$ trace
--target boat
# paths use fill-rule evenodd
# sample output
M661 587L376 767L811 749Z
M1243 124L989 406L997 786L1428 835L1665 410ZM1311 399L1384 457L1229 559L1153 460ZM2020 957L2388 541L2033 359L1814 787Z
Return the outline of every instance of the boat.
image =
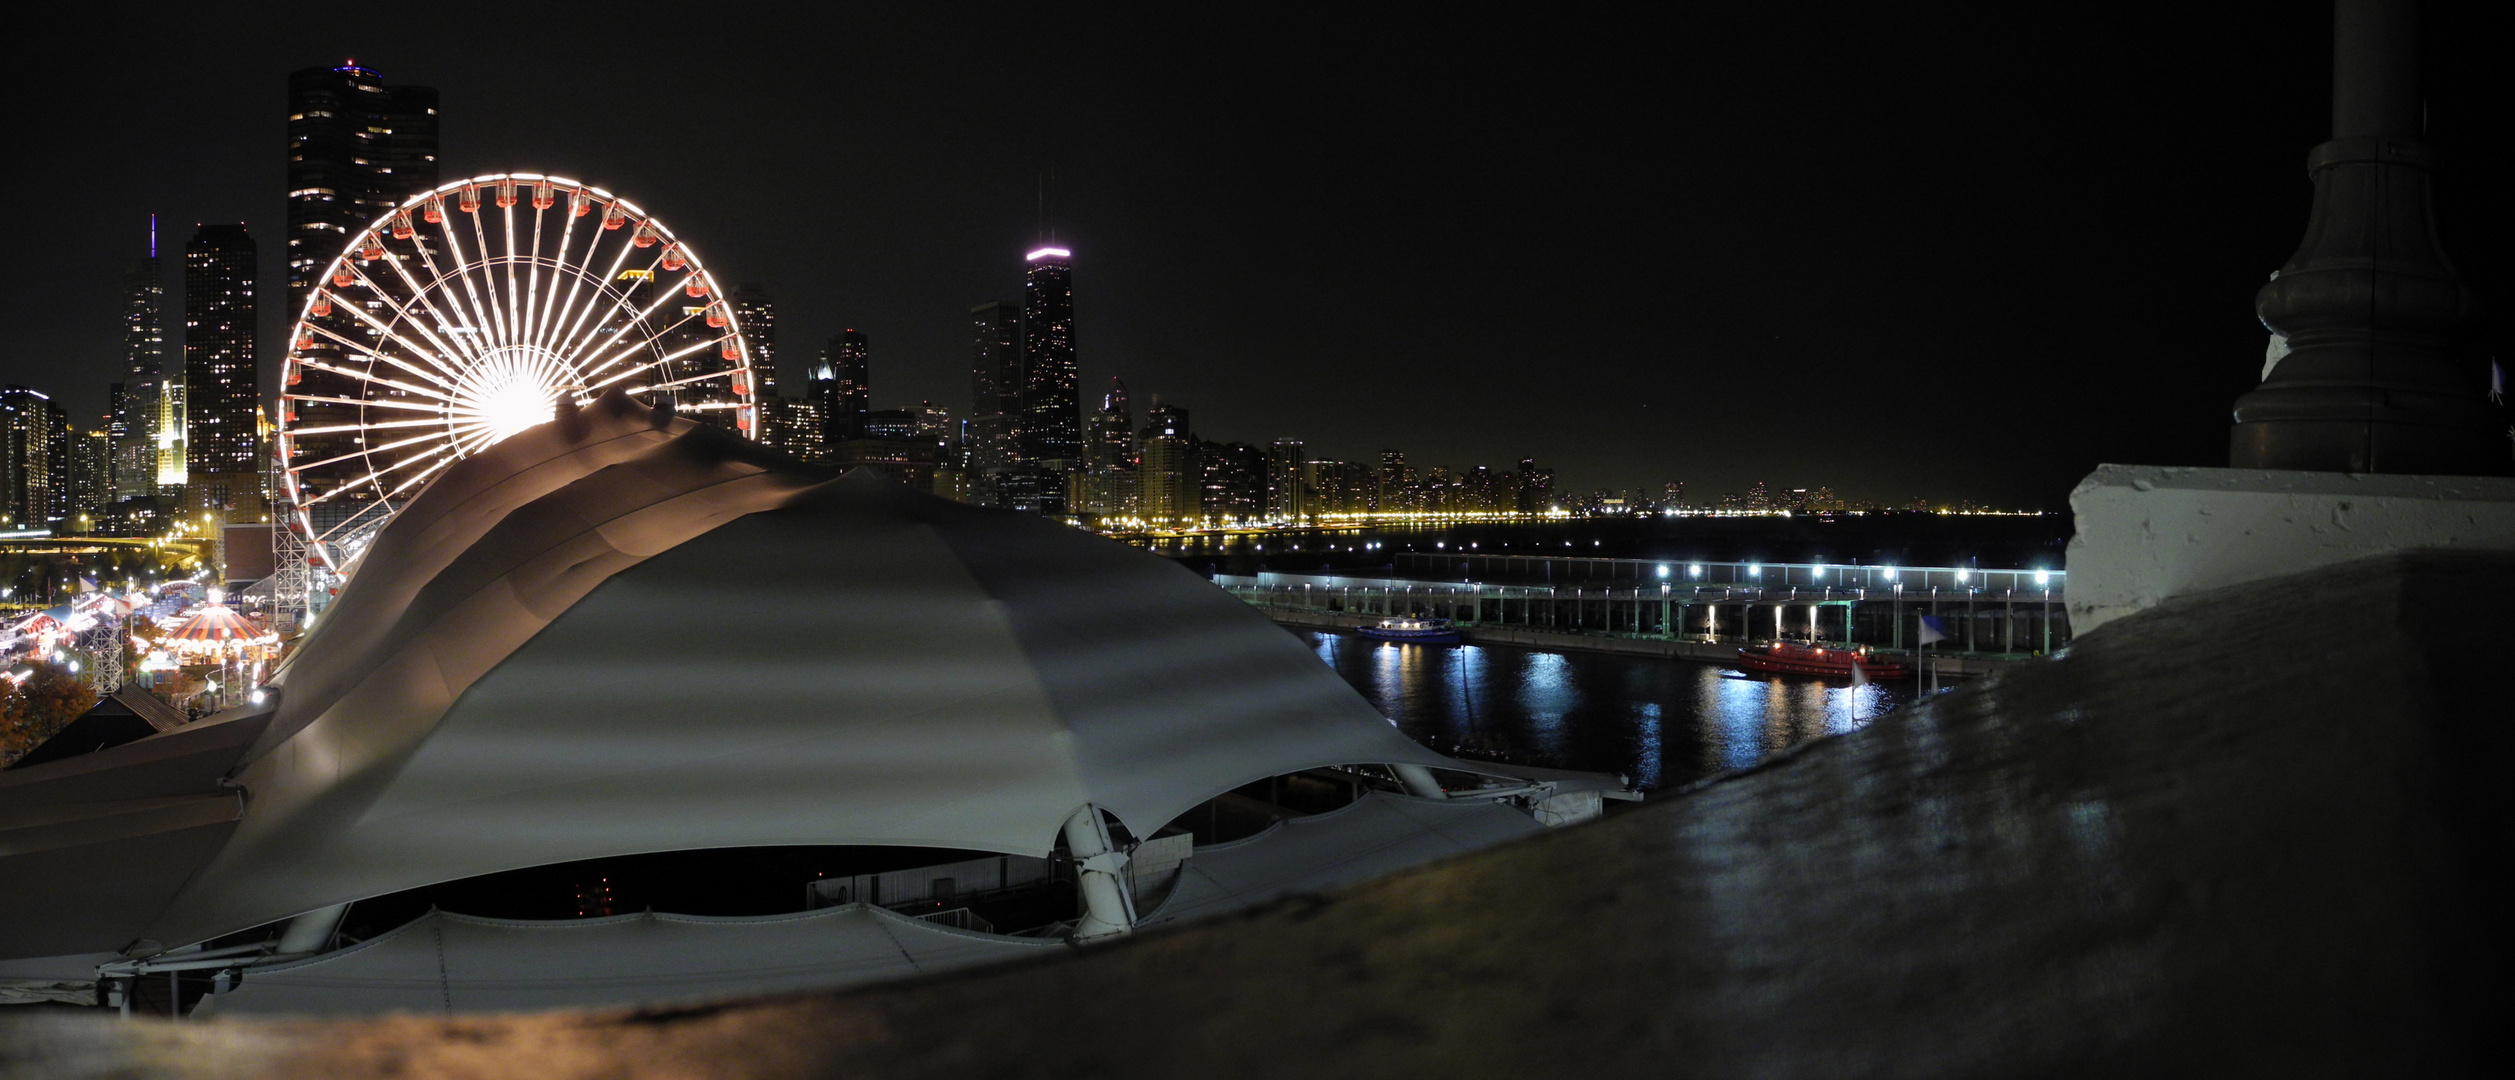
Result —
M1901 679L1910 673L1904 660L1878 657L1867 645L1832 648L1788 642L1773 642L1739 649L1739 664L1752 670L1782 673L1850 677L1856 664L1869 680Z
M1456 644L1461 640L1458 630L1446 618L1385 618L1374 624L1365 624L1356 629L1362 637L1398 642Z

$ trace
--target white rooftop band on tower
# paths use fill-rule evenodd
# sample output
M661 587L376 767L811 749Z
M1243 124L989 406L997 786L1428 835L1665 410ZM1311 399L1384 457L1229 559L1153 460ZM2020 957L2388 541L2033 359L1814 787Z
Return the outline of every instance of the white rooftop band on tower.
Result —
M722 289L690 247L653 215L610 192L557 176L511 173L473 177L415 196L353 236L319 280L291 333L273 449L278 608L286 619L319 611L381 524L450 464L551 417L558 400L586 403L613 387L756 437L749 346Z

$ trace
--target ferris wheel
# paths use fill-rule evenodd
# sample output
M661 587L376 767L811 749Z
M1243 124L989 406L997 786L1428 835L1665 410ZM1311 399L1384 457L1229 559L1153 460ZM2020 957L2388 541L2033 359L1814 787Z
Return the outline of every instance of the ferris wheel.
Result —
M583 404L618 387L645 401L755 437L749 351L731 305L693 251L650 213L606 191L557 177L518 173L475 177L414 197L355 236L317 282L291 335L274 441L279 607L300 612L315 609L384 522L447 466L553 416L561 399Z

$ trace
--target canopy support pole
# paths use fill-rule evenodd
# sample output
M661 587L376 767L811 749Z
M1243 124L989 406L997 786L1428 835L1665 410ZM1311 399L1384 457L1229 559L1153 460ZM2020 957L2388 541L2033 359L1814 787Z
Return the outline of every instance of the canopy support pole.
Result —
M301 914L290 921L276 944L276 953L282 955L308 954L322 951L329 942L349 907L346 903L321 908Z
M1410 794L1421 798L1442 799L1447 798L1446 793L1427 767L1415 764L1393 764L1389 766Z
M1063 829L1068 847L1080 871L1078 885L1085 912L1072 938L1076 943L1129 933L1135 924L1135 912L1120 874L1128 858L1125 852L1115 851L1098 807L1087 804L1070 816Z

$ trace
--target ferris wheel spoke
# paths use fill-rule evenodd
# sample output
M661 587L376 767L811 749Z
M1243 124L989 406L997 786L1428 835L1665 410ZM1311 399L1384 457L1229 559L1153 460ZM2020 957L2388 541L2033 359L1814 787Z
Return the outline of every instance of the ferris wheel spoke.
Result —
M674 387L719 379L727 379L735 373L729 370L710 372L667 381L652 383L639 388L638 392L667 389Z
M289 466L286 472L295 473L334 464L368 455L431 441L443 440L447 437L439 431L384 444L359 449L327 459ZM443 421L421 421L431 426L442 427ZM384 425L370 425L377 428Z
M592 335L600 333L601 322L588 327L587 322L606 297L612 298L616 306L626 299L626 293L613 287L634 248L630 244L622 243L603 276L596 280L583 308L579 309L568 335L552 350L563 355L573 356L580 350L590 353L594 351ZM587 256L588 267L601 245L597 242L589 245Z
M417 427L444 427L445 421L441 415L424 419L414 420L362 422L355 424L339 424L326 426L293 428L291 436Z
M301 363L313 368L349 377L373 384L433 398L441 402L452 402L452 397L442 390L420 386L339 365L330 364L301 358ZM386 407L390 399L372 399L367 401L347 402L356 404Z
M375 350L361 343L350 341L326 330L317 331L347 347L357 350L372 358L438 383L436 389L427 388L376 375L372 369L360 371L346 365L320 360L310 357L300 357L300 364L310 368L334 373L423 394L442 398L446 396L443 391L451 388L430 374L386 353Z
M401 401L388 398L364 399L333 397L320 395L286 394L283 399L313 404L333 404L363 408L369 407L397 409L409 411L426 411L443 413L442 404Z
M545 240L544 220L548 212L536 208L533 214L531 233L531 252L525 290L524 315L518 341L531 347L539 338L541 325L551 294L555 293L557 282L555 275L549 278L549 293L545 293L544 280L546 274L554 275L558 272L551 267L551 262L540 253Z
M451 289L439 288L452 279L452 274L436 265L435 255L425 243L415 245L432 281L430 285L424 286L404 272L403 277L417 302L425 305L440 327L462 344L463 348L459 350L467 361L476 361L486 354L476 340L464 341L466 335L457 331L469 331L469 338L476 339L482 336L481 329L465 314L461 305L452 302ZM450 320L438 305L435 297L441 292L446 293L454 314ZM459 267L459 252L449 252Z
M691 319L701 316L686 314L677 320L633 343L612 347L607 357L585 369L589 377L608 369L612 365L625 359L636 350L650 346L677 331ZM677 284L674 288L668 289L655 301L639 312L634 325L646 326L654 313L683 288ZM684 350L683 355L692 350Z
M601 246L599 229L592 230L585 253L583 266L571 268L567 261L577 215L573 211L574 201L564 222L552 282L552 301L545 314L544 325L534 338L534 345L557 352L557 337L566 312L575 307L577 297L584 286L584 278ZM563 302L557 297L558 281L563 275L568 279L567 296ZM559 270L571 270L575 272L562 275Z
M717 345L715 339L696 343L642 364L631 367L592 383L588 387L589 393L617 383L645 371L655 370L683 357ZM717 375L731 374L728 372L718 372Z
M505 286L507 299L505 313L510 326L506 341L511 344L521 344L524 339L520 321L525 310L518 296L518 268L515 262L515 206L511 203L501 208L501 220L504 233L504 250L508 253L504 267Z
M412 325L416 331L437 347L431 359L453 375L455 362L477 362L481 354L463 341L464 337L436 306L434 299L437 289L424 286L409 271L406 261L397 254L393 257L396 273L417 303L426 307L431 318L423 319L408 305L378 290L377 297L393 308L398 318ZM442 276L433 265L433 260L423 245L420 254L431 275L442 280ZM447 332L453 341L440 337L430 325L431 321Z
M441 223L441 231L448 243L448 253L455 268L452 276L463 288L464 296L471 308L477 330L484 340L484 353L494 347L496 331L495 326L481 300L472 272L473 264L463 256L460 242L451 215L445 215ZM466 215L473 218L477 233L477 208ZM480 250L486 259L485 241Z
M398 334L389 326L364 310L353 310L353 315L371 326L380 335L398 344L415 356L423 358L439 370L432 372L413 365L362 343L351 343L327 331L320 331L375 358L443 385L450 385L448 380L458 376L458 372L447 366L441 354L432 350L422 348Z
M431 469L440 468L460 458L449 456L455 448L450 443L436 450L414 455L346 482L322 494L301 503L301 507L311 507L344 494L351 493L370 483L415 464L442 457L443 461ZM383 496L387 498L404 488L397 488ZM411 481L407 479L402 485L405 489ZM424 473L412 480L424 477Z

